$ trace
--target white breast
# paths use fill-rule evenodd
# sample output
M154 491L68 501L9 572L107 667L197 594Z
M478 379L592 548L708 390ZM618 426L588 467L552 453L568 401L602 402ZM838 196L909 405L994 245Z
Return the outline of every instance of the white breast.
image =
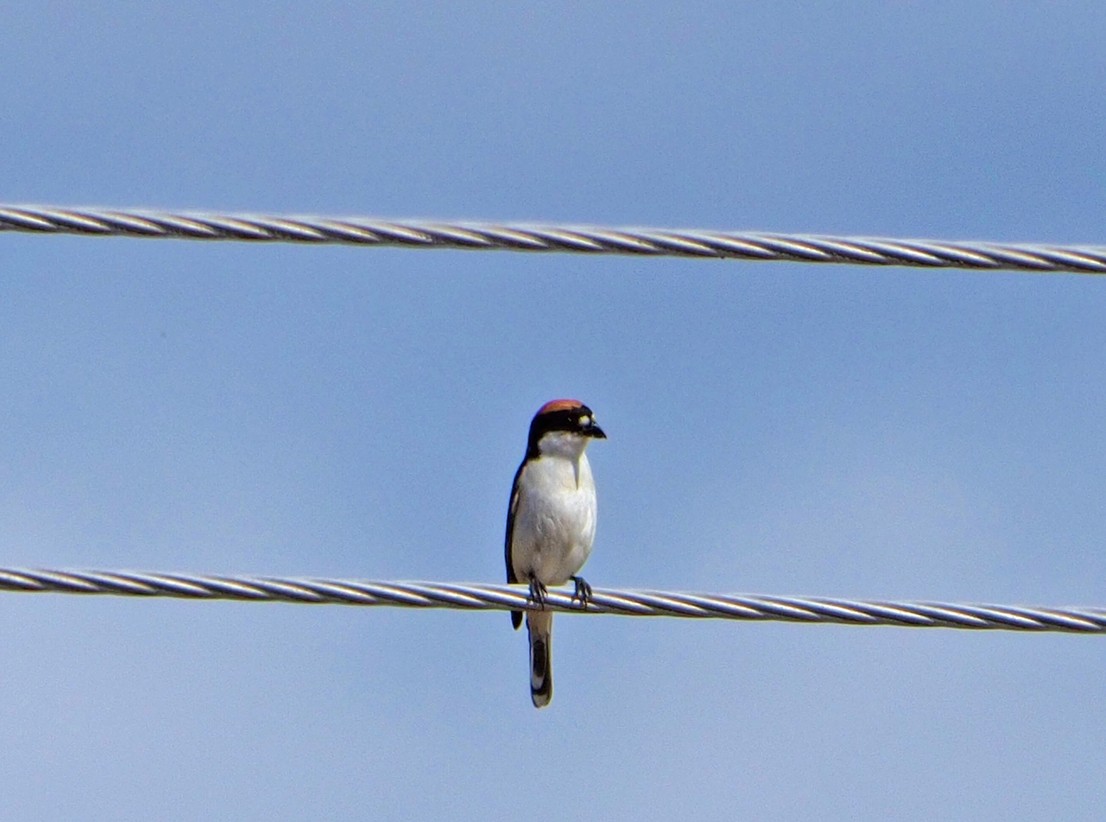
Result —
M521 582L534 577L545 585L562 585L579 572L590 554L595 537L597 507L595 487L589 463L582 451L577 455L546 454L528 464L519 479L519 497L515 514L511 554L515 575Z

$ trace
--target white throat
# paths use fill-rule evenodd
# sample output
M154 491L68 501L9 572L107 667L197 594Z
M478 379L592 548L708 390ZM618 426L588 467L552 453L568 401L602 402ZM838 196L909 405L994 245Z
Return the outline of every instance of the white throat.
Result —
M571 464L573 484L579 489L581 478L581 464L588 466L585 451L589 442L589 438L570 432L553 431L547 433L541 437L538 443L538 448L542 459L565 460ZM590 483L590 466L586 473Z
M544 434L538 442L538 449L542 456L551 456L563 458L578 462L583 455L590 439L572 432L555 431Z

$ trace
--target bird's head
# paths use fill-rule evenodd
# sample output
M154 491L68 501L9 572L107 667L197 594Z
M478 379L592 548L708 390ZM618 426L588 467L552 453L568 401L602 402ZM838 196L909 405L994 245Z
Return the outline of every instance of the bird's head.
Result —
M531 423L529 435L529 450L534 453L545 453L566 451L581 453L591 439L605 439L606 435L596 422L592 410L579 401L572 399L557 399L544 404L535 415Z

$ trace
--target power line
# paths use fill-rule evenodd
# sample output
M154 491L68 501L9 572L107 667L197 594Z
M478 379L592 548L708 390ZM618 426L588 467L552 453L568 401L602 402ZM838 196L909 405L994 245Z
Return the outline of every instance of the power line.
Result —
M708 594L595 588L586 609L566 591L550 589L546 603L552 610L577 613L819 623L1082 633L1106 633L1106 607L1048 607L946 603L942 602L862 600L768 595ZM227 576L119 571L77 571L0 569L0 591L162 597L196 599L476 610L529 609L528 589L524 586L431 582L403 582L275 577Z
M0 205L0 230L36 233L267 242L333 243L414 248L533 251L739 259L744 260L1021 271L1044 273L1106 273L1106 246L900 239L661 228L621 228L551 224L461 222L283 215L222 214L205 212L167 212L147 210Z

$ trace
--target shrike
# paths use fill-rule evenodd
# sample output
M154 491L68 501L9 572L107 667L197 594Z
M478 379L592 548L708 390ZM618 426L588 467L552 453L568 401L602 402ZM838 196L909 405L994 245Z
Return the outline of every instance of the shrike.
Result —
M505 550L507 583L528 582L532 601L543 607L547 586L563 585L572 579L575 586L573 597L586 607L592 588L578 574L591 553L596 530L597 507L595 485L585 450L592 439L606 439L606 433L596 424L592 410L577 400L559 398L542 405L531 422L525 456L514 478L507 520ZM530 650L530 683L533 706L540 708L548 705L552 697L551 644L552 613L543 609L526 611ZM511 611L513 628L521 626L522 611Z

